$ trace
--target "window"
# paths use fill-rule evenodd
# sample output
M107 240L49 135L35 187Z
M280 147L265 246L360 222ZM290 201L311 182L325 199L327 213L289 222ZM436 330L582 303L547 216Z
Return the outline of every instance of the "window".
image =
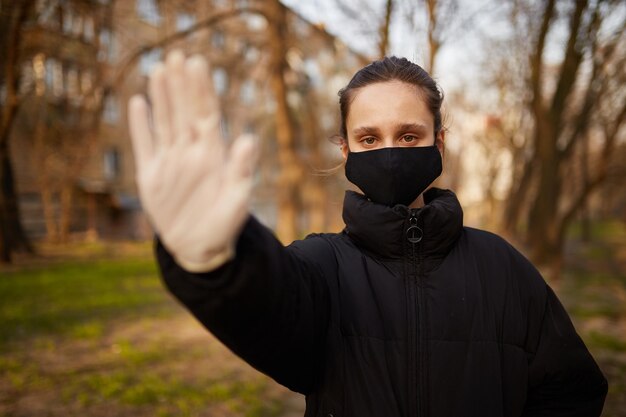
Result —
M227 72L222 68L218 67L213 70L212 76L214 87L216 92L218 96L223 96L227 92L228 88L228 83L229 81Z
M63 93L63 68L62 63L53 58L47 58L45 65L45 78L46 88L51 91L53 95L57 96L61 96Z
M77 13L74 17L72 24L72 34L75 36L79 37L82 35L83 31L83 19L81 15Z
M105 151L103 157L103 173L105 180L111 181L119 177L121 165L121 160L120 153L116 148L112 148Z
M52 89L53 83L53 61L55 61L51 58L47 58L45 62L45 81L46 89Z
M177 31L184 31L190 28L195 24L196 20L195 16L189 13L185 12L178 12L176 15L176 27Z
M92 17L86 17L84 23L84 30L83 35L86 41L90 42L93 41L95 32L94 29L94 22Z
M156 64L162 59L162 51L159 47L159 49L154 49L143 54L140 59L140 70L142 75L148 75Z
M100 62L105 61L111 62L115 60L116 54L116 46L115 37L109 29L102 29L99 35L99 46L98 59Z
M58 1L44 0L39 0L36 5L37 20L39 24L53 28L58 28Z
M68 7L66 6L63 12L62 16L62 20L63 26L62 25L63 32L67 34L71 33L73 25L73 14L72 10Z
M110 124L118 124L120 117L119 103L117 97L113 94L109 94L105 99L103 111L103 120Z
M136 12L138 17L143 20L151 24L156 25L160 23L161 18L156 1L157 0L136 0Z

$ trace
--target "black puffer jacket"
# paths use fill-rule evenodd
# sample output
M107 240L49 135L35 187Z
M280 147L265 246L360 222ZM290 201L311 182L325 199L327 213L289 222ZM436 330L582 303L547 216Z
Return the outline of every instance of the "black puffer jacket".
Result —
M432 189L425 194L426 205L423 209L392 208L372 203L357 193L347 192L344 204L345 230L339 234L317 234L284 248L266 228L250 217L238 241L236 259L208 274L191 274L180 268L159 242L156 250L166 285L210 331L239 356L280 383L306 395L306 416L363 417L429 416L433 417L600 416L607 389L606 380L576 333L564 309L534 267L510 245L491 233L463 227L461 206L452 192Z

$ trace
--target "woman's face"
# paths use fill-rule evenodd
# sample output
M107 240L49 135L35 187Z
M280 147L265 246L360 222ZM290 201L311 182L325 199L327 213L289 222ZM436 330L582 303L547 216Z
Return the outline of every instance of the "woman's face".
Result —
M347 134L347 143L342 144L342 152L345 160L348 151L357 152L379 149L387 147L419 147L437 145L442 153L443 141L443 130L438 133L436 142L434 136L434 118L421 97L415 86L399 81L390 81L371 84L356 91L350 106L346 122Z

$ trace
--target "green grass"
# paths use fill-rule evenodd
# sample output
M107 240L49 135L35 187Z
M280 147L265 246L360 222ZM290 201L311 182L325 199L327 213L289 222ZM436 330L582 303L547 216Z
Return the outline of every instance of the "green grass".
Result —
M189 346L180 338L172 337L171 320L178 324L183 317L193 326L193 318L183 311L166 291L159 277L155 262L144 247L132 248L127 257L106 246L77 248L78 258L37 265L0 271L0 415L4 415L3 407L10 403L23 416L37 415L20 409L20 398L27 397L51 406L49 416L72 415L90 415L92 410L105 408L112 415L129 415L165 417L194 416L214 409L217 416L271 417L280 415L284 410L281 394L269 379L253 371L244 362L236 362L231 366L212 368L230 354L220 345L208 349L209 335L203 342Z
M39 401L49 406L49 416L98 414L90 411L106 409L109 415L129 415L162 417L208 415L251 417L279 416L285 409L284 396L269 379L255 373L244 363L231 358L232 364L224 365L225 348L217 344L208 346L209 338L190 345L185 338L173 338L171 324L194 320L180 308L163 287L148 246L124 248L101 245L72 248L78 254L75 259L65 256L65 261L0 271L0 416L6 403L15 408L11 415L34 416L17 404ZM624 416L626 377L626 337L614 326L626 318L626 272L618 261L626 244L626 227L611 223L594 225L593 242L583 243L574 237L559 294L589 347L609 380L611 390L604 409L606 417Z
M623 221L617 220L610 221L606 221L592 222L591 227L591 239L614 240L614 239L623 240L626 236L626 225ZM582 235L582 224L578 222L572 224L568 229L567 235L569 239L580 239Z
M596 331L591 331L586 338L587 343L590 348L605 349L616 352L626 352L626 340L607 334Z
M155 264L152 259L105 259L94 261L67 262L46 267L3 273L0 283L0 351L9 344L35 335L71 335L77 338L92 339L100 337L103 333L106 321L142 314L156 314L172 306L172 301L165 291L158 277Z

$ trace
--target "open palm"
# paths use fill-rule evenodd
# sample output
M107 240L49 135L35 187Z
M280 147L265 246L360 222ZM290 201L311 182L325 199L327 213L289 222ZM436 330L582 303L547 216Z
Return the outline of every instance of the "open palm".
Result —
M178 50L167 55L165 63L158 64L150 75L149 88L152 107L151 115L145 99L140 95L132 97L129 103L129 121L137 172L136 178L143 207L149 216L161 240L183 267L193 271L211 270L232 256L234 243L247 216L252 184L253 171L256 160L256 147L251 137L239 137L228 150L219 129L220 113L219 104L210 81L208 63L199 55L188 59Z

